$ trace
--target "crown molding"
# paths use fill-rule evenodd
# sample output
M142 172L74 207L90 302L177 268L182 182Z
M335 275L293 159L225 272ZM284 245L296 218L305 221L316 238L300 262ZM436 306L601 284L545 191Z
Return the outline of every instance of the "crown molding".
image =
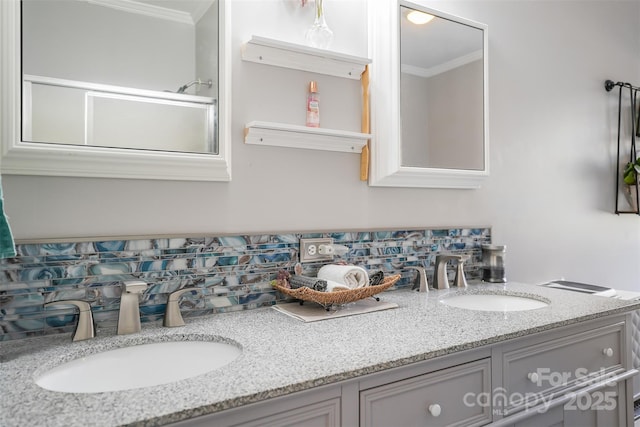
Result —
M189 13L175 10L163 7L140 2L132 0L85 0L87 3L123 11L147 16L191 25L195 24L194 18Z
M426 78L434 76L451 70L481 59L483 58L483 50L478 50L430 68L425 68L404 64L401 65L401 72L404 73Z

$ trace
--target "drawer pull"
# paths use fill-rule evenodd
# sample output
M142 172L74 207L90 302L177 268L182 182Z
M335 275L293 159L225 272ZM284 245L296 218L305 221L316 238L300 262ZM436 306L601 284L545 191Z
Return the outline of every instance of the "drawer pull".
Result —
M608 357L612 357L613 355L613 349L611 348L607 348L603 349L603 354Z
M428 408L429 412L432 416L437 417L441 414L441 406L438 404L430 404Z
M529 380L533 383L538 384L539 380L539 376L538 373L532 372L534 373L529 373L527 376Z

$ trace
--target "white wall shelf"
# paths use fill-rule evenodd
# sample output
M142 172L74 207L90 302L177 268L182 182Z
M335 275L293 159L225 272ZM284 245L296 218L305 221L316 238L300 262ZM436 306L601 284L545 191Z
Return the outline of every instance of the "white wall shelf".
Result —
M246 61L328 75L359 80L367 64L371 63L370 59L330 51L257 36L253 36L250 40L243 45L242 54L242 59Z
M308 149L356 153L361 153L362 149L371 135L369 134L347 131L302 126L270 122L252 121L245 126L245 143L249 144Z

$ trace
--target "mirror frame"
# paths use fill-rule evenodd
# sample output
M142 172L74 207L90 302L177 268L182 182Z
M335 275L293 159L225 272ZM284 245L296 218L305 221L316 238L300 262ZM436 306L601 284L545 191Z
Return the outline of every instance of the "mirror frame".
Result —
M372 129L371 152L371 167L369 177L369 186L467 189L479 188L482 182L489 176L488 63L488 37L486 25L441 12L418 3L400 0L398 1L368 1L369 25L369 55L372 59L370 83L371 97L371 123ZM472 170L408 167L401 165L400 77L400 30L399 13L400 5L419 9L431 14L483 30L484 156L484 170Z
M219 0L219 58L218 131L218 154L209 154L129 149L87 146L62 145L21 141L21 92L22 84L21 61L21 31L20 0L1 0L0 5L0 50L2 57L0 68L0 91L2 95L0 109L0 169L3 174L84 177L200 181L231 181L231 47L231 21L230 0Z

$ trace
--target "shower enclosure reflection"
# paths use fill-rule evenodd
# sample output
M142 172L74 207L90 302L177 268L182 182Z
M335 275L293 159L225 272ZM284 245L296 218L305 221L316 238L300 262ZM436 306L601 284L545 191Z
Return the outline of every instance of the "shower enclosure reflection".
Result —
M217 154L218 42L218 2L213 0L156 1L152 0L22 0L22 140L41 143Z

